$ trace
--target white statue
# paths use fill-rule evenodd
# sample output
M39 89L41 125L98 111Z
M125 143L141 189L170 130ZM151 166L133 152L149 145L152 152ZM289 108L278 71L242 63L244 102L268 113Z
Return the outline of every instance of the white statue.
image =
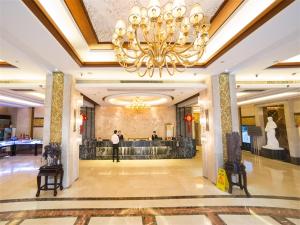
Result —
M267 145L263 146L263 148L265 148L275 150L283 150L283 148L279 147L279 143L275 135L275 130L277 127L276 123L274 122L272 117L268 117L268 121L265 130L267 133Z

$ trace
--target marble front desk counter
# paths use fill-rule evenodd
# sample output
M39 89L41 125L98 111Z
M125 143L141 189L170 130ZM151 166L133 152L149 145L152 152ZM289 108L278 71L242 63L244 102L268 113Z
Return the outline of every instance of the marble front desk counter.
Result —
M163 159L186 158L191 158L195 156L196 150L195 141L189 138L183 138L177 142L176 140L172 141L124 141L120 143L119 151L119 155L120 159ZM82 145L80 147L80 159L100 159L112 159L112 143L109 141L84 140Z

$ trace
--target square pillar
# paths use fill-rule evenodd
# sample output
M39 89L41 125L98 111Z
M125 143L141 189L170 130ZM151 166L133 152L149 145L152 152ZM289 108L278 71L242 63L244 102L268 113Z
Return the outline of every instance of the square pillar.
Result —
M64 187L69 187L79 176L79 145L81 142L80 127L80 108L83 102L83 98L78 91L75 90L75 81L71 75L66 75L61 72L53 72L52 74L48 74L46 80L45 116L44 123L43 138L44 146L49 144L49 142L56 142L60 143L62 148L61 159L61 163L63 164L64 172L64 179L63 183Z
M225 73L218 75L209 77L206 81L208 89L200 93L199 101L201 102L202 114L206 117L204 120L208 125L208 129L202 129L204 140L202 141L203 145L203 149L202 153L203 157L203 175L214 183L216 182L218 169L224 166L224 162L227 158L226 139L226 133L234 131L239 131L238 106L237 107L236 93L235 76ZM206 111L209 113L202 113Z

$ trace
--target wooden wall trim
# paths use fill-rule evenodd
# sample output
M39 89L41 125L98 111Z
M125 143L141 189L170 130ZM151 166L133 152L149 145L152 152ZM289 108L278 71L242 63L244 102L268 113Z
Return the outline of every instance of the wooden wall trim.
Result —
M91 21L87 11L82 0L64 0L65 3L70 12L73 17L75 22L79 28L88 45L91 50L108 49L113 49L113 46L111 42L99 42L98 38ZM226 21L236 10L245 0L225 0L214 15L211 20L211 26L209 32L209 36L213 36L216 32Z
M209 36L212 37L221 27L228 19L239 7L244 1L245 0L225 0L223 3L212 18L211 19L211 26L209 30Z
M81 96L83 96L83 100L84 100L88 102L89 102L95 106L98 106L99 104L88 97L82 93L81 92Z
M17 67L6 62L1 61L0 64L0 68L17 68Z
M218 51L206 62L206 67L210 65L227 52L243 40L260 27L276 15L282 10L296 0L277 0L272 4L251 22L233 37Z
M33 138L33 129L34 125L33 127L34 123L34 114L35 108L33 107L31 107L31 120L30 133L30 137Z
M291 68L300 68L300 62L286 62L282 63L278 63L269 67L268 69L276 69Z
M209 58L207 62L193 66L192 68L206 68L239 43L243 40L249 35L273 17L290 4L296 0L276 0L276 1L244 28L236 35L232 38L211 57ZM112 62L86 62L82 61L78 55L75 50L60 31L56 25L38 3L34 0L22 0L24 3L41 22L57 40L64 48L74 60L80 67L121 67L118 62L110 61ZM244 1L242 0L228 0L221 7L216 16L212 20L212 27L211 34L214 34L225 22ZM84 6L81 0L65 0L66 4L69 5L69 9L76 8ZM80 23L88 23L92 26L89 18L84 19L82 20L86 22L80 22L78 17L74 22L78 21L79 26L84 26ZM87 14L84 8L81 8L81 12L71 13L77 16L80 15L87 15ZM92 32L93 37L89 34L88 40L93 39L93 43L95 43L97 37L94 30ZM81 2L80 5L70 7L70 2L75 2ZM86 32L91 32L92 28L81 28ZM111 43L105 43L106 49L110 46L111 48ZM102 46L99 44L96 46Z
M200 96L200 93L198 93L196 94L191 96L175 104L175 105L177 108L179 104L183 103L192 99L196 97Z
M58 28L47 13L47 12L42 9L42 8L36 0L22 0L23 2L31 11L40 21L48 30L62 46L80 67L82 64L80 57L77 54L75 50L72 46L67 40L64 36L59 30Z
M81 32L83 36L88 44L90 48L92 48L96 47L99 43L97 35L94 29L91 21L82 0L64 0L64 1L70 12Z

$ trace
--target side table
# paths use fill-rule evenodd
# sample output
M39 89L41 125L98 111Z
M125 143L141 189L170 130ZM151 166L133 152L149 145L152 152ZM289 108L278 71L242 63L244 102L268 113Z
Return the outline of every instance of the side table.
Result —
M46 191L49 190L54 190L54 196L58 195L57 194L57 188L60 188L60 190L63 190L63 184L62 186L63 180L63 175L64 173L62 165L61 164L59 165L49 166L45 165L40 167L39 172L37 178L37 185L38 191L37 189L36 197L39 197L41 189L42 190ZM48 177L53 177L54 179L54 183L48 183ZM45 178L45 184L41 186L41 177L44 176ZM48 185L53 185L53 188L49 188ZM59 176L59 184L57 180L57 179Z

